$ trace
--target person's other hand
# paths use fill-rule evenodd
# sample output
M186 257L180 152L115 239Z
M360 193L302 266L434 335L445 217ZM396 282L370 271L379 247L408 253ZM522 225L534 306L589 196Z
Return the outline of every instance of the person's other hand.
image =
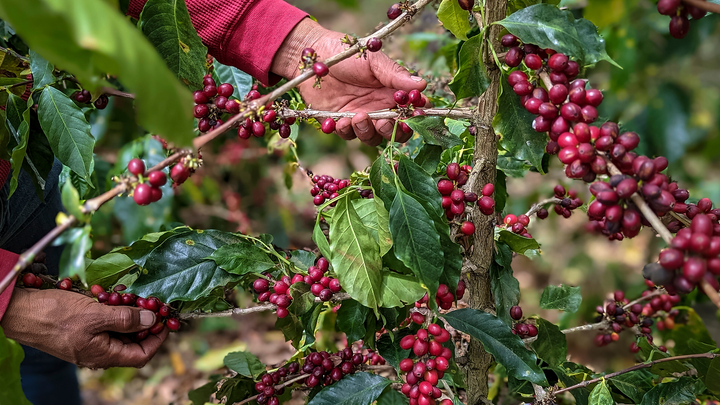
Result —
M331 67L327 76L323 77L321 88L313 88L314 80L308 80L297 87L306 102L315 110L359 112L352 118L343 118L337 121L336 131L339 136L347 140L358 138L363 142L372 146L378 145L383 137L390 139L393 131L394 121L385 119L371 121L366 113L396 106L392 95L398 90L423 90L427 84L421 77L412 75L381 52L367 52L367 59L353 56ZM307 17L298 24L288 36L273 60L272 72L289 79L301 74L298 67L303 49L309 47L315 50L320 61L344 50L348 47L340 42L344 34L324 29L318 24ZM406 142L412 134L403 132L398 129L395 139L399 142Z
M41 350L61 359L92 369L115 367L142 367L151 359L170 332L166 327L159 335L149 334L146 339L136 343L120 334L125 333L135 333L152 327L157 319L153 312L134 307L122 306L106 306L80 294L54 289L40 290L16 288L14 292L8 308L0 323L7 336L21 343Z

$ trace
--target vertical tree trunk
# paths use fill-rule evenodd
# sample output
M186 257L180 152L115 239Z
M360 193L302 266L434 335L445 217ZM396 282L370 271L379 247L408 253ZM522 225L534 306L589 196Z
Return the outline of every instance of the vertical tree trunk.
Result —
M495 183L496 179L497 145L495 133L490 124L497 111L497 102L501 73L496 65L490 47L484 46L482 58L490 80L490 86L480 98L477 112L473 120L477 129L474 156L474 172L470 179L469 188L480 196L482 187L488 183ZM483 215L476 206L471 215L476 228L472 253L470 257L471 265L466 267L467 290L468 294L465 298L471 308L494 313L494 302L491 291L489 273L494 253L494 240L493 217ZM467 385L468 405L485 404L488 391L488 371L492 361L492 356L486 352L479 341L472 339L468 348L467 359L464 369ZM485 0L485 25L504 19L506 15L507 0ZM492 24L486 32L486 38L492 43L495 50L502 49L497 39L502 26ZM474 13L477 19L481 18L480 13Z

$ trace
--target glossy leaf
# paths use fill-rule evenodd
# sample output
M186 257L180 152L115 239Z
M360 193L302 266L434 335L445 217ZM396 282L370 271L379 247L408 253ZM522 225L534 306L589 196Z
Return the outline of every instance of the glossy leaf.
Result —
M112 252L95 259L86 269L86 274L88 285L98 284L105 288L114 285L121 275L137 265L126 255L118 252Z
M24 358L24 352L22 346L18 343L6 337L1 327L0 330L0 373L3 377L3 381L0 385L0 403L23 405L32 405L26 398L21 385L20 365Z
M505 156L522 161L527 161L543 175L542 160L545 152L546 142L546 136L535 131L532 127L532 123L535 116L526 110L520 103L520 97L515 94L512 88L507 82L507 77L503 75L501 79L500 92L498 100L498 110L493 120L492 126L496 134L501 136L499 143L502 148L508 152Z
M326 236L322 231L319 224L319 220L317 220L313 230L312 238L319 250L322 255L327 258L331 257L331 252L329 243Z
M409 399L401 393L392 389L388 389L379 396L377 400L377 405L406 405L409 403Z
M216 61L213 61L214 74L216 75L220 84L225 83L230 83L234 88L233 97L242 100L252 88L253 80L251 76L232 66L224 65ZM293 125L292 127L297 133L297 125Z
M9 93L6 106L6 118L5 122L13 139L9 142L14 145L11 154L10 161L12 169L12 175L8 197L13 195L18 185L18 178L22 167L26 157L29 135L30 109L28 104L19 97Z
M366 333L365 321L371 313L369 308L366 307L354 300L344 300L337 312L337 317L336 324L338 330L345 333L349 342L354 342L363 339Z
M300 316L305 314L313 308L315 299L316 298L310 291L310 286L304 283L296 283L290 286L289 291L292 298L292 302L288 309L293 314Z
M554 368L553 371L565 388L576 384L588 379L592 378L593 372L590 370L579 369L574 369L573 366L585 367L567 361L563 366ZM589 405L589 400L590 390L586 387L581 387L571 390L570 392L574 398L577 405Z
M392 246L392 240L388 228L389 214L380 199L373 198L371 199L361 199L353 200L352 203L363 224L367 227L371 234L378 243L380 254L382 257L389 251Z
M438 288L438 280L444 269L444 256L440 242L440 238L433 222L427 212L420 203L404 191L398 190L390 210L390 219L389 224L394 244L393 249L397 258L413 271L416 276L431 294L431 301Z
M85 271L86 267L85 260L86 255L92 246L92 242L90 235L92 229L90 225L80 228L72 228L66 231L68 237L56 239L53 245L60 245L65 244L60 260L59 268L60 268L59 278L78 276L83 283L86 283L86 278Z
M695 403L696 395L700 394L705 388L702 382L694 378L684 376L675 381L665 382L657 385L645 394L640 405L655 405L659 404L668 405L682 405Z
M351 297L371 309L376 309L380 302L380 293L382 278L380 272L382 268L382 261L379 252L379 246L370 232L361 221L350 200L351 196L347 195L338 201L334 210L329 234L332 266L342 286Z
M503 243L507 244L514 252L525 255L528 250L529 251L540 249L540 246L536 240L532 238L528 238L505 229L496 228L497 236L496 240Z
M418 165L404 155L400 155L397 170L397 175L405 189L413 195L426 209L430 213L437 217L444 215L444 211L441 205L442 197L437 188L437 182L426 172Z
M691 354L698 353L697 349L689 346L692 340L708 346L717 347L716 343L712 338L705 325L702 319L693 308L687 307L678 307L676 308L683 311L683 318L687 318L685 322L677 322L672 330L666 331L662 333L664 339L671 339L676 343L672 351L677 355Z
M604 380L598 383L592 391L589 398L590 403L594 405L615 405L615 402L612 397L610 390L608 389L606 381Z
M485 350L492 354L497 362L501 364L508 370L509 374L520 380L526 380L538 384L547 384L543 371L537 365L537 359L535 354L526 349L520 337L512 333L510 327L491 314L470 308L463 308L445 314L444 318L452 327L468 334L482 342Z
M499 169L508 176L517 178L521 178L525 176L525 175L531 167L527 162L520 160L507 156L498 156L497 161L497 168Z
M382 200L387 211L390 211L393 201L397 192L394 181L396 176L393 170L382 155L376 159L372 165L370 173L370 181L372 186L374 197Z
M41 126L47 137L53 152L60 161L74 172L89 182L90 178L95 140L90 133L90 126L80 108L61 91L52 87L46 87L41 94L38 106L38 116Z
M372 404L392 381L381 376L365 372L359 372L359 373L348 375L338 382L329 386L323 388L313 399L309 401L308 405L368 405Z
M538 318L536 324L538 331L537 339L532 343L532 347L538 356L552 367L560 366L565 362L567 355L567 342L565 336L556 325L544 319Z
M470 29L469 18L469 11L462 9L457 0L443 0L440 5L437 14L438 19L446 29L450 31L453 35L459 39L466 41L468 40L467 33Z
M720 395L720 357L715 357L710 363L706 376L704 380L708 390L715 395Z
M476 35L463 44L458 55L459 63L459 67L452 80L448 85L455 95L457 100L460 100L469 97L474 97L482 95L487 89L490 84L490 80L487 74L485 66L482 60L482 35ZM458 0L447 0L453 3L458 4Z
M446 126L442 117L434 116L418 116L405 120L405 123L421 136L426 144L441 146L444 150L462 144L462 140L458 136L451 133Z
M208 52L194 28L191 21L189 13L184 0L150 0L145 3L140 16L139 27L164 60L170 70L187 86L194 90L203 89L203 77L205 73L205 58Z
M32 89L34 90L39 89L56 81L55 77L53 75L54 66L33 50L31 49L29 53L30 61L30 67L32 74L33 82Z
M520 296L519 283L513 274L513 270L511 266L512 258L512 252L506 244L502 243L496 243L497 251L490 267L490 275L491 287L495 304L496 312L498 316L506 325L511 326L513 321L510 315L510 307L518 305Z
M249 273L260 273L274 267L275 265L266 252L250 243L244 241L240 243L225 245L214 251L207 259L213 260L222 269L232 274L243 275Z
M219 268L213 260L206 260L214 251L228 244L239 243L243 240L229 233L212 230L196 230L186 233L171 234L160 244L150 243L147 247L147 252L137 257L133 257L134 262L143 268L142 274L134 284L128 288L127 292L131 292L141 296L157 296L162 302L181 301L192 301L208 295L214 288L239 280L238 276L229 273ZM130 253L136 247L133 243L125 252Z
M626 396L631 399L636 403L642 402L641 401L646 392L653 388L652 379L653 381L653 375L647 369L642 369L619 375L608 380L614 386Z
M422 298L426 292L418 282L415 277L387 271L382 272L381 306L386 308L401 307L411 304Z
M550 284L543 292L540 299L540 307L543 309L555 309L573 313L577 311L582 301L582 297L580 293L580 287L573 287L566 285L555 286Z
M194 137L192 119L192 100L190 92L175 78L153 47L127 19L105 1L89 0L28 0L19 2L7 1L0 2L0 17L9 23L32 49L54 65L75 75L84 87L94 90L104 85L100 74L106 73L116 76L129 91L134 94L138 121L148 132L160 134L166 139L181 145L189 144Z
M312 253L305 250L295 250L291 252L290 261L298 268L306 272L310 266L314 265L316 258L315 254Z
M601 60L605 60L620 68L606 53L604 39L598 35L596 27L589 21L582 18L576 20L570 10L561 10L554 5L546 4L536 4L513 13L498 23L524 42L537 45L542 48L550 48L582 61L581 65L592 65Z
M425 171L430 174L434 173L440 161L441 156L442 152L442 148L436 145L424 144L417 154L414 158L415 163L416 163Z
M253 354L247 351L240 351L227 354L223 360L223 364L231 370L232 370L243 376L257 380L259 376L266 371L263 363Z

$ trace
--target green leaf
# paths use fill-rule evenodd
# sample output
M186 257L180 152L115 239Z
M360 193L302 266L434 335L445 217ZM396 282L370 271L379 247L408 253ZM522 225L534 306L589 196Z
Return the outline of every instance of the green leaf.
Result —
M308 270L310 266L313 266L317 258L314 253L304 250L295 250L291 252L290 261L298 268L304 271Z
M462 9L457 0L443 0L437 12L437 16L439 20L447 30L449 30L453 35L459 39L466 41L468 40L467 33L470 29L469 16L469 11Z
M105 288L114 285L119 278L128 270L135 267L135 263L129 257L124 254L115 252L111 252L94 260L86 269L86 274L88 285L98 284Z
M6 404L28 405L32 405L27 399L22 389L21 382L20 365L24 358L24 352L20 344L6 337L1 327L0 329L0 376L2 376L2 384L0 384L0 403Z
M67 96L59 90L52 87L47 87L42 91L38 107L38 117L41 126L47 137L53 152L61 162L90 183L91 168L95 141L90 132L90 126L80 108Z
M139 22L139 27L164 60L170 70L187 86L193 90L203 89L203 77L205 73L205 58L208 51L192 25L189 13L184 0L149 0L143 7Z
M67 231L67 239L58 239L53 243L61 241L67 245L64 248L61 256L59 265L61 278L78 276L83 283L86 284L86 275L85 271L86 267L85 260L86 255L92 246L92 242L90 235L92 229L90 225L80 228L72 228Z
M31 73L32 71L33 82L32 91L39 89L55 82L56 80L53 74L54 66L43 58L32 49L29 52Z
M319 224L319 216L314 227L312 237L313 240L316 244L321 254L326 258L331 257L331 252L330 247L328 241Z
M512 252L506 244L502 243L496 243L497 251L490 267L490 274L491 288L495 303L495 308L499 318L506 324L511 326L513 322L510 316L510 307L518 305L520 297L519 282L513 275L513 271L511 266L512 258Z
M380 272L382 268L382 261L379 252L379 246L354 209L349 194L339 200L334 210L329 234L332 266L342 286L351 297L367 307L376 310L380 302L380 292L382 281L382 276Z
M374 162L371 167L370 176L370 181L372 186L374 198L380 198L382 201L387 211L389 211L391 207L397 191L395 184L395 174L393 170L381 154Z
M354 300L344 300L337 312L337 316L336 325L338 330L346 334L348 342L354 342L363 339L366 333L365 321L370 313L369 309L358 302Z
M222 269L232 274L243 275L249 273L260 273L266 270L272 269L275 265L266 252L260 248L244 241L240 243L225 245L214 251L207 259L213 260Z
M303 334L304 328L297 315L291 313L284 318L277 318L274 329L281 330L286 340L291 342L296 349L299 348Z
M715 357L710 363L706 376L704 380L708 390L715 395L720 395L720 357Z
M239 243L243 240L229 233L212 230L193 230L189 232L170 233L162 242L135 244L122 250L144 269L139 278L127 291L142 296L157 296L162 302L183 301L192 301L208 295L216 287L226 285L240 278L223 270L212 260L205 260L216 250L228 244ZM134 249L140 250L135 254Z
M612 396L608 388L605 380L602 380L591 392L589 400L591 404L596 405L615 405L615 402L612 398Z
M61 196L63 205L68 213L72 215L77 219L82 219L84 216L81 210L80 198L77 190L73 186L71 182L66 182L62 189L62 192Z
M155 50L140 32L122 15L105 1L89 0L28 0L19 2L7 1L0 2L0 18L11 24L18 34L32 49L59 68L74 74L84 87L92 91L98 90L105 84L101 78L105 74L116 76L128 90L135 95L135 104L139 124L150 133L160 134L164 138L181 146L188 145L194 139L191 94L173 75Z
M247 351L240 351L236 352L231 352L224 357L223 363L225 366L243 376L250 378L254 380L258 380L258 377L266 371L263 363L253 354Z
M525 237L504 229L496 228L497 241L507 244L511 249L513 251L524 255L529 250L536 250L540 248L540 246L535 239Z
M299 316L303 315L312 309L313 309L315 297L310 291L310 286L304 283L296 283L291 285L289 289L292 302L288 309L293 314Z
M237 376L233 378L228 379L223 382L216 395L216 399L221 399L226 398L224 402L228 404L239 402L255 393L253 381L247 377L241 376Z
M418 165L404 155L399 155L399 159L397 171L397 175L405 189L411 193L426 209L430 213L437 217L442 217L444 214L444 210L441 205L442 201L442 197L437 188L437 182L426 172Z
M377 399L386 387L390 385L392 381L383 377L365 372L358 373L346 376L338 382L329 386L323 388L313 399L309 401L308 405L370 405Z
M389 214L380 199L373 198L371 199L361 199L353 200L352 203L363 224L367 227L371 234L377 242L380 249L380 255L383 256L389 251L392 246L392 240L388 228Z
M419 165L427 173L431 174L435 173L437 167L440 161L442 152L442 147L435 145L424 144L420 150L417 154L414 159L415 163Z
M556 325L544 319L540 318L535 322L538 329L537 339L532 343L532 347L538 356L552 367L560 366L565 362L567 355L567 342L565 336Z
M409 403L409 399L401 393L392 389L388 389L381 394L377 399L377 405L406 405Z
M198 388L188 392L188 397L192 404L193 405L204 405L210 401L210 396L214 394L217 390L217 381L211 381Z
M421 299L426 292L414 277L397 273L384 271L382 274L382 285L380 301L380 306L387 308L400 307L404 307Z
M543 309L555 309L573 313L577 311L582 301L582 297L580 293L580 287L573 287L565 285L555 286L550 284L543 292L540 299L540 307Z
M439 282L448 286L450 291L454 293L456 291L458 283L460 279L463 258L460 246L451 240L449 234L450 231L449 226L445 221L434 218L436 231L438 232L444 260L443 271L439 279Z
M686 313L686 321L682 323L677 322L672 330L667 331L662 334L664 339L672 339L675 343L673 350L674 354L681 355L698 353L698 351L688 345L693 341L701 343L713 347L717 347L716 343L710 335L702 319L693 308L687 307L676 307Z
M399 343L402 338L413 333L409 328L402 328L393 336L389 333L382 334L377 341L377 346L379 354L391 365L397 369L398 369L400 361L410 356L411 349L402 349Z
M498 99L498 110L493 120L492 125L496 134L501 136L499 143L502 148L508 152L506 156L522 161L527 161L543 175L542 162L547 141L545 134L536 132L531 126L535 116L526 110L520 103L520 98L514 93L512 88L507 81L507 76L503 75L501 79L500 92Z
M17 187L19 174L26 157L27 146L28 146L30 114L29 102L27 103L17 96L13 94L9 94L6 106L6 118L5 122L9 131L13 138L10 143L15 145L12 149L10 161L12 169L12 174L8 198L13 195Z
M639 404L646 392L653 388L652 379L653 381L653 375L647 369L641 369L635 371L619 375L608 380L620 391L634 402Z
M433 222L427 212L419 202L402 190L398 190L390 210L390 218L389 222L390 230L394 244L393 249L396 257L411 269L431 295L430 299L433 300L439 284L438 280L444 269L444 255L440 242L440 238Z
M459 67L452 80L448 85L455 95L457 100L472 97L480 96L485 92L490 84L490 80L488 76L484 65L482 61L482 35L476 35L463 44L458 55ZM458 0L445 0L455 4L458 5Z
M565 388L592 378L593 372L585 367L567 361L562 367L553 368L553 372L557 375L559 380ZM577 405L589 405L589 400L590 390L586 387L580 387L570 391L574 398Z
M531 166L526 163L526 161L516 159L512 157L508 156L497 156L497 168L499 169L508 176L517 178L521 178L525 176L525 175L531 167Z
M6 122L6 110L0 110L0 159L5 160L10 160L11 156L8 149L8 145L11 140L11 135Z
M444 149L448 149L454 146L461 145L463 142L458 136L451 133L446 126L442 117L434 116L416 116L403 121L412 129L420 135L427 144L440 146Z
M524 43L536 44L541 48L550 48L575 58L584 66L592 65L601 60L605 60L618 67L621 67L607 55L605 48L605 40L598 35L596 27L589 21L582 18L576 20L570 10L560 10L555 5L545 4L536 4L518 11L498 23L503 26L511 33L516 36Z
M656 405L660 404L667 405L683 405L696 403L696 395L700 394L705 388L702 382L694 378L684 376L675 381L667 382L659 384L645 394L640 405Z
M251 76L232 66L223 65L215 60L213 63L214 72L220 83L230 83L234 88L233 96L238 99L242 100L245 96L252 88L253 80ZM297 125L292 126L297 133Z
M511 375L518 379L532 382L538 384L547 384L543 371L537 365L537 359L535 354L526 349L520 337L513 334L509 326L496 317L488 313L468 308L463 308L445 314L444 318L452 327L468 334L482 342L485 350L492 354L497 362L503 365Z

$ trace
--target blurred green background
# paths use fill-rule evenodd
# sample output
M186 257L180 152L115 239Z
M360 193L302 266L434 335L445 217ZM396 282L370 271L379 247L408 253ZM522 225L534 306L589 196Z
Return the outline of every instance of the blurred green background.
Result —
M601 119L617 120L623 128L641 134L640 152L650 156L663 155L669 159L671 176L691 191L691 200L709 196L717 205L720 197L720 15L711 15L691 23L690 34L681 41L668 35L668 17L659 15L650 0L592 0L588 1L564 1L560 4L595 23L606 40L607 52L623 69L602 63L586 72L594 87L602 89L606 98L599 111ZM142 208L122 197L102 208L93 221L94 257L176 220L194 227L272 234L278 246L301 248L313 245L310 238L315 212L307 179L299 172L286 173L282 149L269 154L266 140L240 141L231 133L201 152L206 163L199 173L157 204ZM595 306L616 289L622 289L630 299L637 297L645 288L641 274L642 265L656 258L663 242L646 230L632 240L612 243L597 235L585 233L586 216L579 209L567 220L553 214L543 222L534 220L529 229L542 246L542 255L532 260L519 256L512 264L521 287L525 315L538 314L565 327L593 321ZM189 325L182 334L172 336L157 357L145 369L115 369L104 371L82 370L83 395L87 404L132 404L187 403L187 392L205 383L209 375L219 370L224 353L240 348L252 351L267 363L278 363L293 354L279 332L272 331L274 315L269 313L234 319L209 319ZM384 52L430 79L428 94L447 96L455 62L450 58L457 41L439 25L433 11L429 9L412 24L384 42ZM301 164L315 173L343 177L368 166L378 151L354 141L346 142L304 124L299 135L298 153ZM325 27L364 36L383 20L390 2L377 0L298 0L289 2L313 15ZM111 107L95 116L94 134L100 138L97 149L99 177L117 163L117 149L143 134L132 119L131 104L115 98ZM552 158L550 174L508 179L509 202L505 212L521 214L534 202L552 195L552 188L559 183L576 189L585 202L590 197L584 184L566 180L559 162ZM628 349L632 336L625 332L620 341L598 350L592 345L593 333L568 335L569 357L598 371L623 368L634 361ZM571 315L537 309L540 294L547 285L562 283L581 286L584 302L579 312ZM720 342L720 328L714 306L701 302L695 305L716 340ZM286 174L292 178L292 188L286 188ZM239 297L240 303L250 304L248 297ZM337 338L328 334L328 343Z

